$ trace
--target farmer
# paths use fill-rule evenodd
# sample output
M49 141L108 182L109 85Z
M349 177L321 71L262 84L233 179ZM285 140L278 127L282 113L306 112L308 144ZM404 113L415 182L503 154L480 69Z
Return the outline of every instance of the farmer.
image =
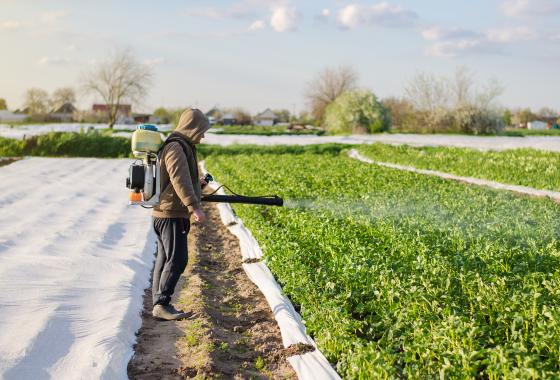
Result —
M153 225L157 238L157 258L154 266L152 287L153 305L152 316L164 320L176 320L186 318L187 314L174 308L170 303L175 286L186 267L188 258L187 247L187 238L190 228L190 215L196 222L205 223L206 217L201 207L201 189L206 183L199 175L195 145L200 143L210 125L205 115L199 109L187 109L182 114L175 130L169 136L160 150L161 174L161 189L160 204L153 209Z

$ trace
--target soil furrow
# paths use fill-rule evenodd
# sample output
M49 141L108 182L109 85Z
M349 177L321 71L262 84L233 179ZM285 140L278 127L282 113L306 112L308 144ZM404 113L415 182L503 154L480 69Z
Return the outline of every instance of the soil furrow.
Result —
M173 302L192 314L191 319L175 322L163 322L154 320L151 315L151 290L147 290L144 303L143 324L139 332L134 356L127 367L130 379L170 378L273 378L277 379L296 378L295 373L287 361L278 326L264 297L243 271L238 240L221 223L218 211L214 205L204 205L209 220L203 225L192 224L189 236L189 264L177 287Z

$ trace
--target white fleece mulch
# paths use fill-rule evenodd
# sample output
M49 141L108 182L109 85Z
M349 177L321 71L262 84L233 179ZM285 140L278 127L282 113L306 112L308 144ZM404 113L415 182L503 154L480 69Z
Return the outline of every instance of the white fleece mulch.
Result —
M135 332L141 327L142 298L149 281L155 244L148 210L127 205L128 192L124 183L131 160L30 158L0 168L0 317L0 379L127 379L127 363L134 352Z
M469 177L465 177L443 172L425 169L421 169L414 167L391 163L381 162L372 160L362 155L356 149L351 149L348 153L349 157L356 159L363 162L367 163L399 170L412 172L441 178L474 185L483 186L499 190L505 190L524 195L544 198L548 198L560 204L560 192L532 188L524 186L507 184L484 179Z

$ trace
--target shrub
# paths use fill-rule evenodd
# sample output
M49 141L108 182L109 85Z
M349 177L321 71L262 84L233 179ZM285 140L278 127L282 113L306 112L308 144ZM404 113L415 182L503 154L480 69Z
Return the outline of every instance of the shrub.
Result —
M499 117L492 114L492 112L488 111L472 105L464 105L454 110L454 118L455 128L460 132L471 134L491 134L499 132L503 127Z
M353 90L345 92L341 95L332 103L327 108L325 115L325 126L328 132L337 133L373 133L387 131L390 126L390 117L387 111L372 92L365 90Z

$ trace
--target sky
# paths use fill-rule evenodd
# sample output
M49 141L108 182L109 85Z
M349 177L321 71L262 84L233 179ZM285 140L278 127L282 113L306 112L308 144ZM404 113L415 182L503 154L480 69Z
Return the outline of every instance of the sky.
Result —
M26 89L37 87L52 93L57 88L70 86L78 90L80 107L89 108L96 99L79 91L84 77L118 50L129 49L140 63L150 66L154 74L149 94L134 110L148 112L159 106L172 107L196 106L204 110L214 107L243 107L254 113L270 108L300 112L306 108L305 91L307 84L325 67L350 66L358 73L360 86L371 90L380 98L405 95L406 84L418 73L429 73L439 76L451 76L459 66L469 69L480 87L492 80L500 81L505 90L499 101L503 107L560 108L560 0L402 0L380 1L224 0L220 1L184 0L149 1L19 0L0 0L0 98L6 98L10 110L21 107Z

